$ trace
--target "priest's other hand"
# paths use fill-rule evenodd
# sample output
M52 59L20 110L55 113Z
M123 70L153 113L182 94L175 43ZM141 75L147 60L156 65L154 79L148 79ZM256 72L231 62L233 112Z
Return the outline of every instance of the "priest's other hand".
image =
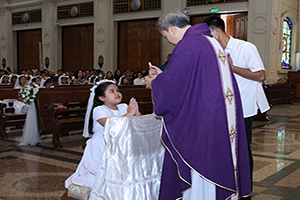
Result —
M156 78L152 77L149 77L145 78L145 83L144 81L143 85L146 86L147 89L152 89L151 85L152 81Z
M155 77L162 72L162 70L156 66L152 66L154 65L150 66L149 67L149 73L150 77Z

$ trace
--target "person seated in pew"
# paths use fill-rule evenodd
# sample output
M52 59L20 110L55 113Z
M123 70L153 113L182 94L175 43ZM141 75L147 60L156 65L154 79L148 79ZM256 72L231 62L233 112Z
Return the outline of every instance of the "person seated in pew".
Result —
M5 85L3 84L8 85L10 84L9 79L9 75L3 75L0 79L0 84L1 84Z
M145 83L145 79L140 71L139 73L138 71L137 78L135 78L133 84L136 85L143 85L144 81Z
M12 73L10 67L8 67L6 68L7 74L8 75L10 75Z
M118 83L120 78L121 78L122 73L121 70L117 69L116 71L115 69L114 77L117 83Z
M134 71L132 70L128 70L126 71L126 75L128 79L128 80L130 83L130 85L133 85L134 75Z
M94 85L99 82L103 80L103 77L99 77L99 75L94 81L93 85L94 83Z
M32 77L29 81L30 83L34 83L38 85L40 85L40 83L42 80L40 76L38 75L34 77Z
M97 73L96 69L94 69L90 71L90 76L95 75L97 75Z
M59 77L63 75L64 75L64 71L61 69L57 70L57 73L55 75L54 77L53 75L53 78L54 82L58 82Z
M120 80L119 85L122 86L127 86L132 85L127 76L124 76L120 78Z
M47 72L49 71L45 70L41 70L43 71L40 71L40 75L42 79L48 78L47 77Z
M18 75L18 72L16 68L13 68L12 73L13 74Z
M28 77L30 80L33 76L33 74L31 70L30 69L26 69L25 73Z
M15 85L15 83L18 77L18 75L14 74L12 75L11 75L9 79L10 85Z
M14 100L13 102L13 106L15 110L14 112L15 114L20 113L27 113L29 106L23 102L22 101ZM17 79L14 86L14 89L20 89L25 86L25 85L28 81L28 76L24 75L20 75Z
M0 77L1 77L5 74L3 69L0 69Z
M86 79L90 79L89 78L92 74L91 75L91 70L90 69L86 69L84 72Z
M24 75L20 75L16 80L14 87L14 89L20 89L21 87L25 87L24 86L28 81L28 76Z
M73 81L73 85L84 85L88 83L88 82L85 78L82 70L79 70L75 72L75 79Z
M106 146L103 133L104 129L105 123L108 117L117 116L122 116L126 117L137 116L141 115L138 106L137 101L133 98L130 99L129 105L122 103L122 96L117 85L113 81L109 80L103 80L93 86L91 94L88 103L86 118L88 125L88 134L92 134L91 139L87 140L86 145L83 156L74 174L71 175L65 182L65 187L68 189L71 184L79 186L84 186L92 188L97 175L98 170L101 163L102 159Z
M97 77L96 75L91 75L88 79L88 84L94 84Z
M99 76L101 76L104 80L105 76L105 72L104 71L100 71L98 75Z
M33 65L31 70L32 72L32 74L33 76L37 76L38 72L37 66L35 65Z
M40 88L54 88L53 83L53 78L51 77L47 77L47 78L43 80L40 84Z
M106 75L104 79L111 80L112 80L116 83L117 83L114 77L113 78L113 73L111 71L107 71L106 74Z
M58 84L61 85L70 85L70 81L71 83L69 76L65 75L61 75L58 80Z

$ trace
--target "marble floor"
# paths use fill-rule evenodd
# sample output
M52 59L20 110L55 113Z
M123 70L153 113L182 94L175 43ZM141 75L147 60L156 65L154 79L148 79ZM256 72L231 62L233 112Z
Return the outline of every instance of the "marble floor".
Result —
M81 157L83 152L82 148L83 140L80 133L74 132L69 135L61 138L64 148L60 149L52 148L51 141L51 135L44 135L39 145L35 146L18 147L16 145L20 139L21 129L14 129L12 128L8 130L9 139L0 139L0 200L52 200L60 199L66 192L64 185L65 179L74 172ZM269 121L261 121L255 120L253 128L253 142L252 146L254 157L254 191L252 196L252 200L290 200L300 199L300 104L284 104L274 106L268 113Z

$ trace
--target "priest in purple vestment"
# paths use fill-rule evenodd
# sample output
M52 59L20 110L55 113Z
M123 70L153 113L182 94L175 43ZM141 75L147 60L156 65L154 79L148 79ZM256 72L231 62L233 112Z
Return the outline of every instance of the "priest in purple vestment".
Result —
M239 91L224 50L212 36L206 24L191 26L187 17L180 12L175 11L162 15L158 21L157 26L162 36L166 38L170 43L175 45L171 58L163 72L151 65L149 72L152 78L148 78L145 83L146 87L152 89L152 96L154 104L154 111L158 116L162 116L164 121L164 127L162 135L162 143L166 149L161 180L159 200L172 200L179 199L188 200L192 199L201 200L215 199L219 200L230 199L236 199L251 195L251 188L246 137L241 103Z

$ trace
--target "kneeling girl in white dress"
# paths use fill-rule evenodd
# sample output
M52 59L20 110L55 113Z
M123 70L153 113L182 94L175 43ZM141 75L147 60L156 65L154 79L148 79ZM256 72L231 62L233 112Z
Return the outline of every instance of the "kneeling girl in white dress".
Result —
M140 115L137 102L134 98L131 99L129 105L121 103L122 99L122 95L119 91L118 87L113 81L107 80L103 80L98 83L90 90L92 90L87 111L88 113L91 106L91 99L93 99L92 109L89 116L91 116L93 121L89 120L89 130L92 130L93 134L92 138L87 141L83 156L77 168L76 172L69 177L65 182L65 187L69 188L70 184L74 184L80 186L86 186L92 188L100 165L102 161L102 159L106 146L103 133L105 123L108 117L115 116L135 116Z
M15 114L22 113L27 113L27 112L29 108L29 106L23 102L16 99L16 100L13 101L13 106L15 110L14 112ZM28 76L26 75L20 75L17 79L14 86L14 89L20 89L25 86L25 85L28 81Z

